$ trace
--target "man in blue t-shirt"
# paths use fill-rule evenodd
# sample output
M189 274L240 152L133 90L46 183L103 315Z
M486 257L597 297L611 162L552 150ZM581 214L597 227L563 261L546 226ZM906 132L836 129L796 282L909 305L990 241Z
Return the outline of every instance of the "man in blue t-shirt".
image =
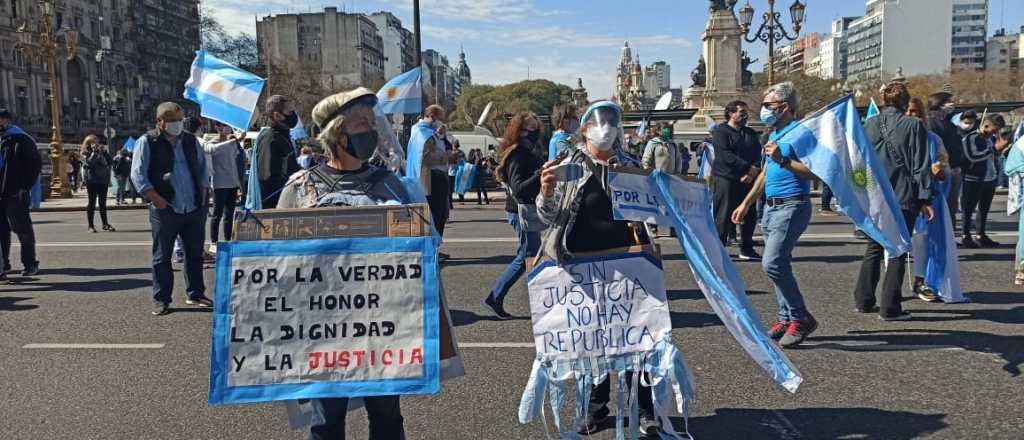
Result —
M779 340L781 347L788 348L797 346L818 327L818 323L807 310L791 266L792 251L796 243L809 224L812 212L809 199L810 181L816 178L807 167L799 161L790 144L776 142L790 129L800 123L795 116L798 109L798 95L792 82L784 82L770 87L765 93L760 114L761 121L774 130L764 148L765 166L748 195L732 214L732 222L742 224L749 208L755 204L763 190L766 196L766 200L762 223L765 240L762 267L773 283L779 306L778 319L769 331L771 338Z

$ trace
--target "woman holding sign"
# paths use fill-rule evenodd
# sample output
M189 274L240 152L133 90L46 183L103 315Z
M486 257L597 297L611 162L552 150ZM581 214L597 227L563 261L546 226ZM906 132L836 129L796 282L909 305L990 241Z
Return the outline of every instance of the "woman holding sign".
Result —
M574 254L599 252L650 244L650 239L643 225L635 222L614 220L608 189L608 170L615 165L640 166L623 151L622 109L616 104L606 100L592 105L581 119L581 144L568 156L563 155L545 164L540 175L540 193L537 198L538 212L542 220L550 226L543 240L544 254L560 263L568 262ZM579 421L578 432L586 436L597 431L609 417L610 383L607 377L592 390L586 416ZM650 388L642 385L638 389L639 417L639 430L642 435L656 435L660 428L653 407ZM626 383L635 383L630 372Z
M391 171L367 164L378 152L379 128L375 126L376 117L373 110L377 100L373 90L359 88L352 91L333 95L324 99L313 109L312 118L321 130L319 140L324 147L327 163L293 175L282 191L276 208L305 208L339 206L357 206L407 203L410 197L401 181ZM369 439L405 439L399 396L363 397L369 420ZM313 420L309 438L314 440L345 439L345 420L348 409L348 398L328 398L313 400Z

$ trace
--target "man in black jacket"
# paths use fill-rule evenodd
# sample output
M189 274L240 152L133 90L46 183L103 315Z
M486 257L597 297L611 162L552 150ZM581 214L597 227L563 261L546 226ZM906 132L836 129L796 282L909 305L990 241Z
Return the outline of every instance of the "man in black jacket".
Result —
M933 132L941 138L948 154L950 171L950 181L951 185L947 202L953 226L956 226L956 214L959 209L959 203L962 179L961 175L965 160L961 134L951 121L951 113L954 108L952 87L946 84L938 91L928 97L928 104L929 110L927 116L929 130Z
M292 103L289 98L281 95L274 95L267 99L264 110L268 120L270 132L266 135L258 137L258 142L256 146L259 163L259 180L262 196L267 199L263 203L263 209L272 209L276 207L278 199L278 193L283 187L290 176L301 169L298 164L297 159L299 155L291 139L290 130L298 124L298 116Z
M759 167L762 149L758 134L747 126L749 113L747 104L741 100L728 103L725 109L726 123L719 124L713 129L712 138L715 154L715 158L712 164L712 181L715 222L723 245L728 245L728 234L734 227L729 217L750 191L755 180L761 171ZM757 210L748 210L741 226L741 236L739 258L743 260L757 260L761 258L753 248L753 235L757 221Z
M864 126L868 139L875 148L884 166L903 214L908 231L912 231L920 214L924 214L930 223L933 219L933 212L930 205L933 194L931 163L928 146L928 129L920 119L906 116L910 95L905 84L893 81L884 87L882 93L885 106L879 115L868 120ZM869 239L855 290L856 310L862 313L874 313L876 303L875 292L880 276L880 269L885 251L881 244ZM889 258L878 308L879 317L884 321L909 320L911 315L901 309L901 291L906 269L906 254Z
M39 263L36 258L35 239L32 221L29 212L31 200L31 188L37 183L41 170L42 163L35 141L21 129L13 124L13 115L8 111L0 108L0 246L2 250L0 257L0 280L4 279L11 268L10 261L11 233L17 234L21 246L21 260L23 264L22 276L33 276L39 272Z

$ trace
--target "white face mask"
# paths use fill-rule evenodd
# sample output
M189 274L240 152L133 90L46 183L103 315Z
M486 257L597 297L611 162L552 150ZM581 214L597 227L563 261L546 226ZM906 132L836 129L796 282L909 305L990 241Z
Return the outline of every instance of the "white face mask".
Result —
M614 144L617 136L617 131L615 127L604 125L594 125L587 129L586 135L588 140L596 146L600 151L608 151L614 148Z
M164 131L168 134L175 137L179 136L183 132L184 128L182 121L178 121L174 122L166 122Z

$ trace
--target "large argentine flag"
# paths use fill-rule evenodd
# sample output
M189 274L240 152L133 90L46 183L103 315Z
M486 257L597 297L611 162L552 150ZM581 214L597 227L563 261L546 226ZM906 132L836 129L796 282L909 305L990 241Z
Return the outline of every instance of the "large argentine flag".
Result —
M422 72L419 66L393 78L384 85L377 94L379 108L386 114L407 113L420 113L422 109Z
M197 52L191 68L191 75L185 86L184 97L199 104L202 116L219 121L241 131L247 131L260 95L265 83L264 79L236 67L207 53L202 49Z
M778 142L791 144L801 161L832 189L840 208L859 229L884 247L891 256L899 256L909 251L911 247L910 235L882 163L865 133L851 96L847 96L810 115L784 132Z
M476 172L476 165L473 164L466 161L460 161L456 169L455 182L455 186L454 190L457 194L464 195L472 188Z

